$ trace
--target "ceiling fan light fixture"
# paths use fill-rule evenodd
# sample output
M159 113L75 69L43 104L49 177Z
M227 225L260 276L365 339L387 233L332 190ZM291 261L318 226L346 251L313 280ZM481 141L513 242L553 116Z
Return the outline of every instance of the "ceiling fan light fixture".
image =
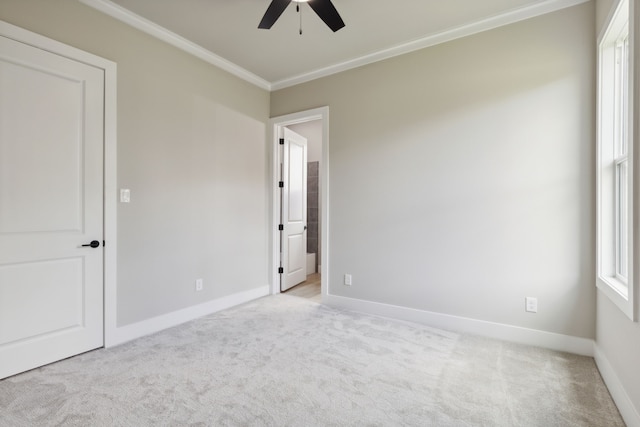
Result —
M272 0L259 25L258 28L263 29L270 29L286 8L292 1L296 3L307 3L311 8L334 33L345 26L343 21L331 0Z

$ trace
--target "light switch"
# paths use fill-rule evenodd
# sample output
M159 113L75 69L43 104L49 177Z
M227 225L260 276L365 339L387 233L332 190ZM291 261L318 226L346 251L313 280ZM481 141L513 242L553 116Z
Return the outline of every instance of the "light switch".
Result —
M120 202L123 203L129 203L130 201L130 190L128 189L120 189Z

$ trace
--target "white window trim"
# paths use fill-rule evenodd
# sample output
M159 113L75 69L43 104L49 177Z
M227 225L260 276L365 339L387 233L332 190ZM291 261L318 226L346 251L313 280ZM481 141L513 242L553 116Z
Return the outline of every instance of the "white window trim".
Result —
M598 128L597 141L597 262L596 284L599 290L605 295L627 316L635 322L638 318L637 308L638 282L635 272L638 263L634 256L638 231L638 208L636 204L635 189L640 187L634 183L640 178L636 176L634 164L637 160L635 150L638 121L634 111L639 98L637 93L638 79L634 72L635 54L635 1L621 0L612 9L605 28L598 40L598 79L597 124ZM627 23L629 34L629 87L627 139L628 187L627 213L629 217L627 239L628 269L626 279L618 274L617 258L618 244L615 237L617 233L614 218L618 213L614 207L616 198L615 172L606 169L618 156L612 149L610 139L615 128L614 112L615 108L611 96L613 89L609 79L613 72L615 57L615 44Z

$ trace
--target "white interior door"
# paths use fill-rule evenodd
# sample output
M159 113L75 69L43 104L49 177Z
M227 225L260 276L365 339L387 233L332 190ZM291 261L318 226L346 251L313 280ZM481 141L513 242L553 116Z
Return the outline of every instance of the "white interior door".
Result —
M282 233L281 258L283 273L281 277L281 291L285 291L306 280L306 232L307 210L307 139L284 127L283 164L283 179L284 185L282 195L282 222L284 229Z
M5 377L102 346L103 341L103 172L104 74L103 70L0 36L0 379ZM99 247L81 246L95 240Z

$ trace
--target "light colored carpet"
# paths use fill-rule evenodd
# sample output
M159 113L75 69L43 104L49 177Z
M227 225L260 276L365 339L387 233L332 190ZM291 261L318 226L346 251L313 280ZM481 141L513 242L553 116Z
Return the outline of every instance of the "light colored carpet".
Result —
M0 381L0 426L398 426L624 426L620 416L597 371L593 359L438 330L415 324L332 309L295 296L269 296L109 350L98 350Z

